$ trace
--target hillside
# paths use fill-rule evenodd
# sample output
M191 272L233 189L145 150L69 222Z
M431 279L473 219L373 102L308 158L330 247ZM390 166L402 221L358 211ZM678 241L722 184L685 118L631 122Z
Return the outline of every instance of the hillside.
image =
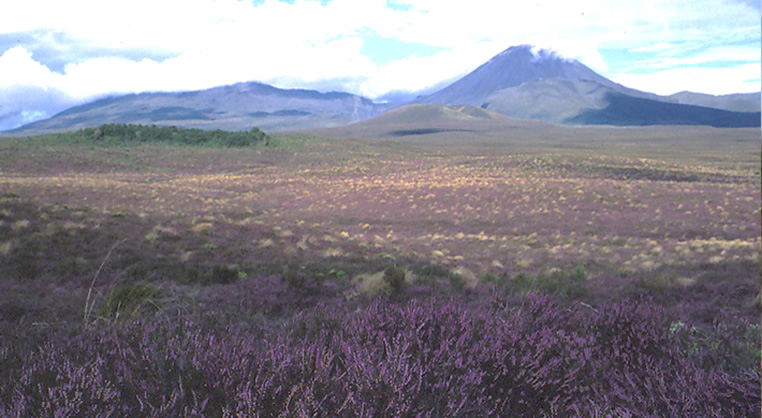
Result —
M356 136L362 137L411 138L423 136L428 138L450 137L454 134L456 138L461 138L465 135L469 136L489 133L506 129L514 129L520 126L525 128L530 126L537 125L529 121L517 120L494 112L468 105L449 106L422 104L414 104L395 109L368 120L347 126L344 130L337 128L336 135L340 132L354 132Z
M468 105L451 106L439 105L414 104L392 110L359 124L364 126L373 125L420 123L442 123L464 121L462 122L493 120L502 120L509 119L504 116L484 109Z
M722 128L737 127L760 127L760 112L736 112L699 106L664 102L608 92L606 96L607 106L602 109L589 109L572 118L567 119L566 122L580 124L596 124L629 126L660 125L705 125Z
M268 131L290 129L337 126L368 118L382 112L386 107L359 96L337 92L323 93L311 90L293 89L281 89L261 83L250 82L198 91L175 93L145 93L106 98L66 110L49 119L23 126L14 132L27 134L80 129L110 123L172 125L186 128L247 130L255 126Z

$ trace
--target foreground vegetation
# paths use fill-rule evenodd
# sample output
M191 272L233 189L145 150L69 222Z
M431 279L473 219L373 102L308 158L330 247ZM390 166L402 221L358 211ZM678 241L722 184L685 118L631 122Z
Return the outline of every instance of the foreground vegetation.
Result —
M559 305L550 298L530 295L519 299L492 298L465 306L453 300L427 299L398 303L379 299L357 312L335 303L302 311L278 327L266 322L240 324L198 323L183 317L124 322L75 334L59 332L41 340L36 348L6 324L3 341L0 356L4 386L0 413L15 416L81 415L216 416L408 416L599 415L632 416L752 416L759 413L759 371L751 364L732 364L740 343L746 350L755 342L740 328L713 330L708 341L699 340L682 325L670 325L663 313L648 300L626 300L592 309L582 304Z
M242 147L179 146L165 141L97 140L95 132L1 141L0 149L0 415L287 416L527 416L760 416L760 196L758 143L732 143L720 153L698 147L673 158L642 158L639 149L607 141L581 149L527 148L519 153L501 143L451 147L424 144L340 141L285 134Z

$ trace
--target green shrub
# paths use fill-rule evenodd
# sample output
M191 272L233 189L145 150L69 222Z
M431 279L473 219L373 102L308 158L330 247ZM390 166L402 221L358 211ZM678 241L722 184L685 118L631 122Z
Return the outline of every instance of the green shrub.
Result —
M587 274L585 268L581 265L577 265L575 269L572 272L569 277L573 282L583 282L587 280Z
M240 279L245 278L248 276L245 272L241 272L236 266L216 265L211 268L207 267L189 267L184 270L184 276L180 274L181 279L179 280L181 283L206 285L215 284L226 284L233 283Z
M328 272L328 276L333 277L340 280L345 280L349 279L349 275L343 270L339 269L332 269Z
M466 283L466 281L464 277L458 274L451 274L449 277L449 282L452 289L457 292L461 292L465 287Z
M537 289L545 293L552 293L564 297L574 299L584 296L587 292L587 285L586 287L587 275L583 266L579 265L571 272L567 273L557 269L549 274L537 276Z
M184 283L199 283L203 281L203 276L201 272L196 268L191 267L186 269L185 275L180 281Z
M503 276L498 283L498 287L501 292L505 294L510 294L526 292L534 287L535 279L529 273L521 272L511 278L507 276Z
M673 284L675 280L675 274L668 271L663 271L656 274L645 274L640 276L637 280L633 281L635 286L647 291L652 294L658 294L663 292Z
M395 265L389 265L384 271L384 280L389 286L393 294L400 293L403 289L406 275L405 270Z
M416 274L416 284L433 285L443 278L448 278L451 273L444 266L429 263L425 263L421 265L413 266L411 270Z
M247 131L234 132L221 130L207 131L199 129L188 129L171 126L150 126L126 124L105 124L95 128L87 128L79 131L73 136L89 141L120 144L129 143L168 143L197 146L202 145L224 147L243 147L261 143L269 146L269 137L262 131L255 127Z
M501 293L508 294L523 293L533 291L541 293L555 294L561 297L576 299L586 295L587 291L587 274L583 266L580 265L570 272L564 272L560 270L555 270L549 273L534 276L525 272L520 272L512 278L503 277L496 282L497 286Z
M209 282L215 284L227 284L235 282L239 279L239 272L238 268L219 265L215 265L212 270L211 276Z
M486 272L480 276L479 281L482 283L497 283L499 282L499 278L497 276L490 272Z
M300 272L298 268L294 268L293 266L285 266L284 271L282 278L283 281L290 290L298 290L303 288L305 280L305 275Z

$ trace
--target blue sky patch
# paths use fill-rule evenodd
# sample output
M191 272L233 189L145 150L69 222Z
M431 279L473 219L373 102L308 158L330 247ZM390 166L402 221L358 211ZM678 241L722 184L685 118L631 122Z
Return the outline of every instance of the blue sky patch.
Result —
M404 59L413 56L424 57L433 55L445 49L441 47L426 45L418 43L407 42L391 38L385 38L374 34L363 35L364 44L361 50L362 54L370 58L376 65L383 65L393 61Z

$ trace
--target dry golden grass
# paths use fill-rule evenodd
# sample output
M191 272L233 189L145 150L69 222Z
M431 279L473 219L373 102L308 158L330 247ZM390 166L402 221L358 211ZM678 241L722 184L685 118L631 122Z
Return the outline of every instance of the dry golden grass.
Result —
M35 196L42 202L119 216L127 213L155 220L155 228L142 235L152 243L166 236L184 237L185 231L219 240L237 240L252 250L271 250L311 257L332 257L386 253L415 256L454 268L461 266L477 274L543 270L551 266L566 267L580 263L594 264L602 270L654 270L661 266L760 260L760 200L758 131L699 128L568 128L522 125L513 130L482 130L451 137L451 133L393 142L387 139L379 141L314 139L300 143L298 151L250 149L236 151L208 149L193 151L168 147L147 154L140 172L123 161L104 162L102 150L80 149L79 166L50 167L54 153L28 153L37 165L12 159L35 145L34 140L16 141L17 148L0 146L8 163L0 177L0 188L21 196ZM82 217L48 222L41 232L51 236L60 228L73 232L89 226L85 212ZM28 227L23 218L10 213L0 220L14 231ZM64 144L44 145L68 155L75 153ZM362 134L374 138L383 128L376 127Z

